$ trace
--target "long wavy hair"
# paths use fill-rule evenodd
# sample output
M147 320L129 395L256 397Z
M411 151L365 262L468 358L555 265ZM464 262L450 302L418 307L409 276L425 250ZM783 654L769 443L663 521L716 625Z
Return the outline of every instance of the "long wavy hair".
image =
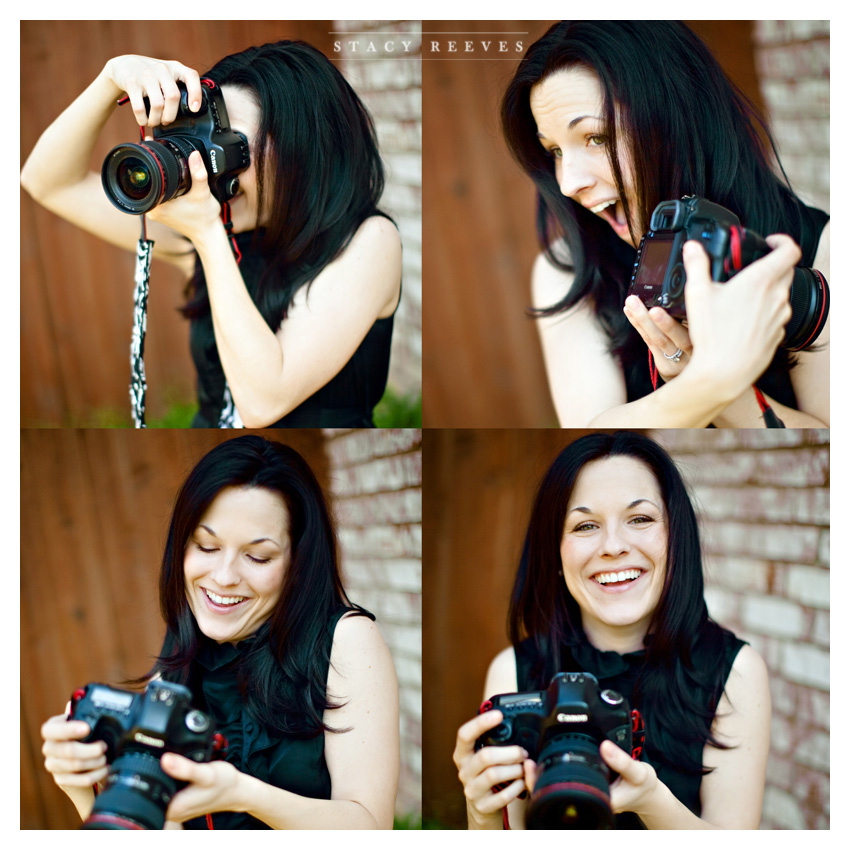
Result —
M309 284L348 245L360 225L372 215L384 215L377 206L384 187L384 173L372 119L360 99L333 63L315 48L301 41L284 40L247 49L223 58L203 75L222 85L237 86L249 93L259 109L258 143L252 151L258 186L258 210L271 209L266 227L256 230L253 244L263 258L254 301L270 327L276 331L298 289ZM209 301L199 266L188 290L193 296L182 312L191 319L209 313Z
M575 273L573 286L558 303L532 312L539 316L557 315L588 297L615 353L625 364L641 353L645 364L645 346L622 312L635 251L618 237L604 220L562 194L555 177L554 163L540 144L530 106L531 88L555 72L577 67L594 71L602 88L604 133L610 166L636 245L657 203L693 193L733 210L747 227L761 234L784 232L800 242L803 226L801 201L791 191L767 125L754 106L727 77L705 44L681 21L563 21L555 25L528 49L504 95L501 108L503 132L512 154L537 187L537 233L541 248L555 267ZM629 150L637 208L633 210L626 196L624 170L617 148ZM567 242L569 259L556 246L561 238ZM774 172L773 157L783 178Z
M345 606L366 613L348 601L340 579L335 532L322 490L306 460L293 448L252 434L225 441L205 455L188 475L177 496L170 523L159 580L160 609L168 630L161 653L148 676L157 675L192 686L195 659L204 638L187 601L184 574L184 550L210 504L223 489L231 487L262 488L281 495L289 513L291 556L278 602L240 664L239 687L247 708L264 727L288 734L310 735L329 728L323 721L323 711L337 707L326 695L326 679L331 644L324 633L334 612Z
M580 609L562 577L560 549L569 499L578 477L587 463L609 457L631 457L648 466L659 484L668 524L666 577L659 602L651 620L645 658L635 689L634 701L645 717L648 741L659 740L658 729L666 729L677 751L659 754L672 765L702 772L702 764L694 764L687 752L686 742L696 740L722 746L711 735L711 726L724 684L716 658L728 633L709 619L704 596L701 549L697 519L685 484L674 462L662 447L649 438L634 432L623 431L614 433L598 433L579 438L562 451L545 474L535 499L512 594L509 615L509 633L514 647L527 638L534 642L538 663L532 671L533 687L545 688L554 674L561 671L562 647L585 640ZM694 700L691 694L694 685L708 696L706 700Z

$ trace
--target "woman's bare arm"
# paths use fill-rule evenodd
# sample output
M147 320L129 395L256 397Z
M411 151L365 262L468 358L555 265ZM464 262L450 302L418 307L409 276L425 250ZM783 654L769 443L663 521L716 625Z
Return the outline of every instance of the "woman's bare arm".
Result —
M24 164L21 174L21 185L36 201L50 211L89 232L124 249L135 251L140 234L140 219L116 209L105 195L100 174L89 170L89 163L104 127L116 108L118 100L127 89L132 89L134 103L124 107L128 141L138 142L138 128L134 133L132 115L139 121L139 111L150 127L158 125L162 119L172 120L176 111L175 95L177 79L184 79L189 87L195 85L197 73L175 62L163 62L145 57L123 56L109 60L99 75L43 133ZM155 243L154 256L178 265L188 273L194 265L191 243L170 228L151 222L147 234ZM150 120L144 118L143 96L149 96L153 103Z

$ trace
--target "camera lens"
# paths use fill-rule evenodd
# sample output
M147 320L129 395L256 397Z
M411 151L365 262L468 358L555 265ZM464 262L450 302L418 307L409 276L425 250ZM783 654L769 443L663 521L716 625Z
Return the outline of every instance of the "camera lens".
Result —
M817 271L806 268L796 268L789 296L792 312L792 317L786 326L783 347L792 351L805 350L814 344L821 332L828 318L830 301L829 288L826 279Z
M538 777L528 810L527 825L528 829L607 829L613 827L613 814L610 807L609 792L609 770L599 755L599 742L585 735L569 734L552 739L544 746L538 761Z
M150 194L151 175L149 168L140 160L134 157L130 157L121 162L117 170L117 180L122 192L129 197L135 200L142 200Z
M160 766L159 758L147 752L136 751L122 754L111 764L105 790L97 796L92 812L81 828L86 829L102 829L125 830L135 829L160 830L164 829L166 809L177 789L177 781L167 775Z
M178 137L171 137L167 139L147 141L143 144L126 144L116 147L107 155L102 168L102 183L107 196L114 205L123 212L139 215L146 213L159 204L185 193L192 186L188 165L188 157L194 147Z

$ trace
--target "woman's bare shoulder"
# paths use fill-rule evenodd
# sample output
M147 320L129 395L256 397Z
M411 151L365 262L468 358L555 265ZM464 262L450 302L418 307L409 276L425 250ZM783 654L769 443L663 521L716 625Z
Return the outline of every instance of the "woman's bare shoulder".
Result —
M536 258L532 269L531 284L532 303L535 309L544 309L552 306L562 300L572 286L574 279L574 273L557 267L546 253L540 252ZM569 262L569 252L564 246L554 251L557 258L565 263Z
M500 693L512 693L517 691L516 657L514 647L510 646L496 655L490 664L485 682L485 699Z

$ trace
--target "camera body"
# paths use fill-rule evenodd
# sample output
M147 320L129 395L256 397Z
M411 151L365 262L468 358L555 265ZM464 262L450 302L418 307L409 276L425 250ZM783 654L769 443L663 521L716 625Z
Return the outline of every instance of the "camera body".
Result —
M537 777L527 816L527 828L610 828L613 822L608 793L609 785L618 777L601 759L599 748L603 740L610 740L633 756L633 731L637 730L636 713L630 711L627 699L611 689L600 690L597 678L588 672L556 673L545 691L496 695L482 704L480 712L497 708L503 715L502 723L479 738L474 747L521 745L537 763Z
M73 693L69 718L89 723L91 730L82 742L104 741L107 747L106 758L110 767L105 789L97 798L91 815L83 829L163 829L166 809L180 783L164 773L158 761L164 752L173 752L198 762L207 762L223 751L223 738L215 733L213 722L210 716L192 707L190 689L178 684L155 680L149 683L143 694L127 691L93 682Z
M628 294L637 296L647 307L660 306L676 319L686 318L684 294L686 277L681 250L687 240L695 240L701 243L709 258L711 277L715 282L725 282L747 266L770 252L770 247L760 235L743 227L738 217L728 209L696 196L686 196L682 199L661 202L653 211L649 230L642 238L637 254ZM825 277L815 270L797 267L790 293L792 313L782 346L793 351L805 350L814 343L826 322L829 309L829 291Z
M196 113L189 109L187 89L182 81L177 83L180 93L180 102L175 120L168 125L153 127L153 140L135 144L129 143L117 146L107 155L102 168L102 182L106 193L112 203L123 212L140 216L159 204L184 194L191 186L188 157L195 149L201 153L207 172L210 191L221 204L229 201L239 190L239 175L250 166L250 155L247 137L231 129L223 95L219 86L210 79L202 79L202 102ZM146 111L150 112L148 99L145 98Z

